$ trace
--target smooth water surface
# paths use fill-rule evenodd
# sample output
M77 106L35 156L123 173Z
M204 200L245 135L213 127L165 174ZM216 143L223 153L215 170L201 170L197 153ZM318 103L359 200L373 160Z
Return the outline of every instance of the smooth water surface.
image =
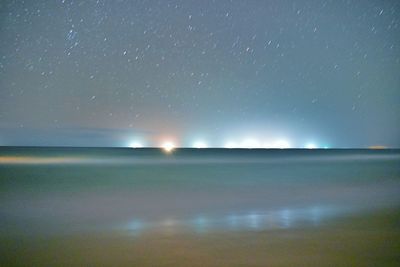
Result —
M1 231L34 234L58 232L126 229L137 233L157 227L205 229L221 228L234 230L243 228L258 229L280 227L295 227L298 223L315 225L333 217L385 208L394 208L400 205L400 152L395 150L274 150L222 149L179 149L170 154L156 149L24 148L2 148L0 156Z
M366 216L370 217L385 211L398 212L400 205L400 150L278 150L238 149L178 149L169 154L157 149L77 148L0 148L0 238L7 240L47 238L83 235L100 236L106 234L140 240L149 235L166 235L170 238L184 234L207 238L222 234L229 237L239 234L249 233L261 240L265 231L300 231L302 237L309 236L304 229L335 229L331 222L347 219L350 226L352 218Z

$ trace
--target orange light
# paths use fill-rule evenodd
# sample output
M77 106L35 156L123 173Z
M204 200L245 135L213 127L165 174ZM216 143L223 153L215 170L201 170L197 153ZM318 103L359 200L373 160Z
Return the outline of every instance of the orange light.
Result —
M165 142L164 144L163 142L162 148L165 152L169 153L173 151L175 149L175 145L171 142Z

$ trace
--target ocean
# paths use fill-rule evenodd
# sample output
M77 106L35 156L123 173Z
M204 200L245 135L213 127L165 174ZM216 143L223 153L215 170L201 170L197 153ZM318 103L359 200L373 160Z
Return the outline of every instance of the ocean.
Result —
M376 255L388 265L398 260L400 217L400 150L336 149L177 149L170 153L154 148L133 149L129 148L68 148L4 147L0 150L0 241L3 240L0 250L5 265L35 263L41 265L63 265L68 256L55 261L50 255L57 255L82 243L75 240L85 236L94 239L106 236L112 238L114 246L122 246L122 250L136 246L134 251L140 251L151 240L170 242L184 250L180 245L185 240L185 247L195 247L199 239L216 245L212 239L219 235L223 241L217 249L230 244L223 252L232 257L246 251L246 248L235 248L247 240L263 240L272 235L284 247L275 253L282 253L285 259L285 241L292 244L288 235L296 236L295 240L313 240L317 245L321 237L313 237L316 232L329 233L342 227L344 237L359 243L361 238L348 231L357 229L360 222L365 226L365 220L376 223L367 227L369 235L373 229L378 237L389 233L394 238L393 245L385 250L388 254ZM149 263L144 257L139 263L137 257L122 257L126 261L118 263L119 257L110 255L109 265L129 265L136 263L142 265L161 266L171 258L175 266L185 266L187 262L178 262L179 257L168 251L175 246L164 248L164 256L152 257L157 243L147 249ZM38 244L63 240L62 249L39 249ZM216 261L212 256L202 263L211 266L231 266L233 262ZM82 254L69 264L78 266L83 263L93 266L101 263L81 260L86 258ZM259 258L259 266L264 266L269 260L249 251L249 257ZM266 243L253 245L254 252L265 249ZM336 244L329 253L339 254L340 246ZM369 249L376 252L376 240L371 242ZM361 250L359 265L363 265L361 254L366 252ZM95 249L99 255L105 247ZM323 264L325 253L319 252ZM326 265L330 262L327 251Z

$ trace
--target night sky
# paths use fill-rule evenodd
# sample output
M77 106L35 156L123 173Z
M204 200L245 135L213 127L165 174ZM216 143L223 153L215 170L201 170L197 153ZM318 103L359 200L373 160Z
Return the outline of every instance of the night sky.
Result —
M255 0L219 1L67 1L4 1L0 2L0 145L119 146L128 146L134 143L147 146L157 146L168 140L179 146L192 146L194 142L202 140L208 146L222 147L226 145L272 147L278 142L285 142L291 147L302 147L312 144L318 147L366 147L377 145L400 147L400 1L324 1L259 1Z

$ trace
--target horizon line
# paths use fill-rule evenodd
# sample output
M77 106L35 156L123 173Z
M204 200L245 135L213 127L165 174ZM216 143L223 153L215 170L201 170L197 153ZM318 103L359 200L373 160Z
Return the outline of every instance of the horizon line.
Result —
M187 146L178 146L173 148L174 150L179 149L187 149L200 150L215 149L238 150L238 149L243 150L340 150L353 149L376 150L383 150L400 149L400 147L377 147L373 146L365 147L331 147L327 148L319 147L315 148L295 147L286 148L270 147L234 147L230 148L224 147L204 147L200 148ZM118 146L80 146L58 145L0 145L0 148L9 148L13 147L26 148L107 148L130 149L165 149L161 146L146 146L140 147Z

